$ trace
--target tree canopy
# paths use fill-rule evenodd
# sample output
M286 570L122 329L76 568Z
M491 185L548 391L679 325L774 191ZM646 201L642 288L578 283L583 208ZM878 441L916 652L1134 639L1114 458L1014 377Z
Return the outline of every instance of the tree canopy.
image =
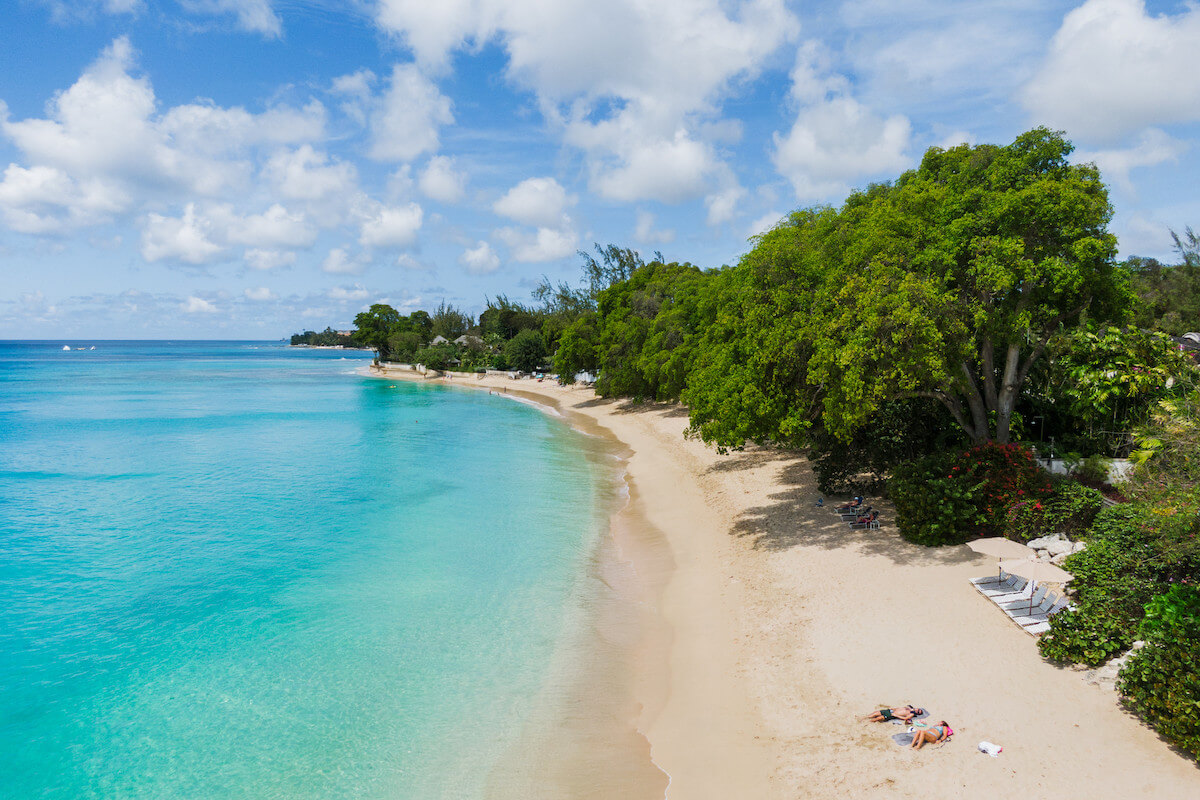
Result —
M1056 332L1086 317L1097 320L1122 319L1131 299L1124 272L1114 264L1116 241L1106 228L1112 213L1105 188L1094 165L1068 163L1072 146L1059 134L1040 127L1019 136L1012 144L930 148L919 166L895 180L851 195L842 208L802 210L762 237L738 265L745 303L726 334L710 331L698 362L705 365L684 396L692 406L692 428L707 439L733 444L740 436L797 439L815 423L845 439L868 423L883 405L896 399L929 397L944 405L968 440L1008 442L1018 398L1031 370Z

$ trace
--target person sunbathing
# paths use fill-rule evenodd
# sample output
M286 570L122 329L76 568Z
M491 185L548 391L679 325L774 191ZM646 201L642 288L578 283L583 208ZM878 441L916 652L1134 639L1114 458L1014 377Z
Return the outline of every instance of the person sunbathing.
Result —
M947 741L954 733L946 721L942 720L938 725L925 728L916 728L913 732L913 740L910 747L919 750L925 743L939 743Z
M905 706L896 708L884 708L863 717L864 721L881 722L889 721L896 719L910 722L913 718L924 714L924 710L910 705Z

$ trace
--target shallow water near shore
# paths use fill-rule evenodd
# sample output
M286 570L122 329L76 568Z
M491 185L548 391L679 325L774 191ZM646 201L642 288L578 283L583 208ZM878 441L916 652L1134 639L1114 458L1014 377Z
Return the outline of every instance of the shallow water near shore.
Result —
M62 351L62 343L0 343L0 750L0 784L6 797L474 798L498 791L507 764L531 762L520 752L531 726L562 712L560 686L578 686L585 667L614 681L610 698L623 709L593 708L584 714L612 720L629 711L621 667L633 645L590 635L624 616L599 613L597 600L611 595L609 516L618 500L617 465L603 444L532 408L479 393L357 376L368 354L244 342L91 342L66 343L97 349Z

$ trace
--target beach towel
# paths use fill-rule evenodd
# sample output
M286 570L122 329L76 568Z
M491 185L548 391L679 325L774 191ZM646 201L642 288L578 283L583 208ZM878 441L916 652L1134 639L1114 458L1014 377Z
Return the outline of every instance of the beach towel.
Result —
M905 747L909 747L912 745L914 734L908 731L895 734L891 737L898 746Z

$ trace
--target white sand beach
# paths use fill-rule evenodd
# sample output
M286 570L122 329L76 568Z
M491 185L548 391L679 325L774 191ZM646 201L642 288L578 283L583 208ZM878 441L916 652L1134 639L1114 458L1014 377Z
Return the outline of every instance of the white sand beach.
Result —
M456 375L447 384L511 393L553 404L569 419L599 426L629 449L628 474L641 498L646 520L664 535L674 563L658 601L669 632L662 649L649 648L638 685L646 693L638 723L655 764L669 776L669 799L709 798L903 797L950 798L994 796L1048 798L1200 798L1200 769L1119 706L1114 692L1088 684L1079 670L1057 668L1039 657L1034 641L973 590L967 578L990 573L996 562L962 547L927 549L900 540L887 510L881 531L851 531L827 509L814 508L815 479L802 457L757 449L723 455L684 437L686 410L679 406L639 405L596 398L591 390L535 381ZM889 737L903 728L857 720L880 705L921 704L957 731L950 743L915 752L896 746ZM975 749L982 739L1004 746L994 759Z

